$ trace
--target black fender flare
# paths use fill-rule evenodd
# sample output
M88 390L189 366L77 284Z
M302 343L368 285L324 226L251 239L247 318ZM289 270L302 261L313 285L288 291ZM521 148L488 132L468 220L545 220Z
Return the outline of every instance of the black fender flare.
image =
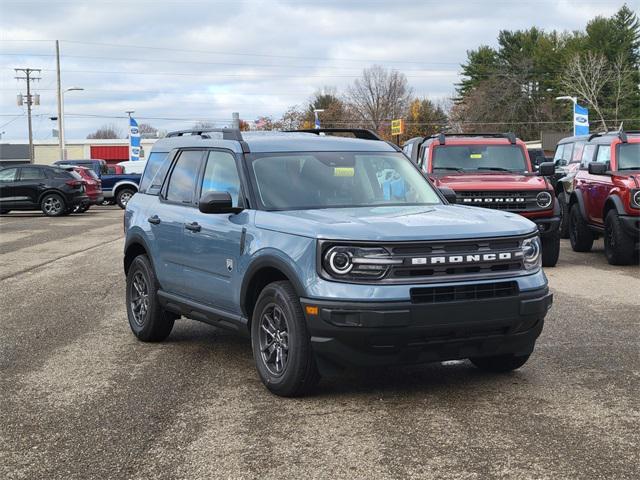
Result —
M586 211L582 194L581 190L575 190L571 195L569 204L570 208L574 203L578 204L580 212L583 218L587 221Z
M141 234L137 233L132 234L127 236L125 243L123 254L123 269L126 275L127 268L126 261L127 257L127 253L129 249L133 244L137 244L141 245L146 252L150 262L155 273L155 268L153 260L149 253L150 249L146 240Z
M614 208L619 215L627 215L623 205L622 201L619 196L615 195L610 195L606 200L604 205L603 220L604 221L606 214L610 209Z
M284 274L291 283L298 297L305 297L305 290L293 268L283 259L277 256L268 254L256 258L248 267L243 277L240 293L240 304L245 316L244 307L247 298L249 285L258 271L264 268L273 268L278 270Z

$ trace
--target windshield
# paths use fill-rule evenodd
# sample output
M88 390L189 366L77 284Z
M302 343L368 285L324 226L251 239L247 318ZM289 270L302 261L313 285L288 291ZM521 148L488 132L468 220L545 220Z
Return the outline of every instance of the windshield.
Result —
M437 146L433 149L432 170L436 172L444 172L451 171L460 173L481 171L486 172L496 171L521 172L527 171L527 164L522 147L511 145L447 145L443 146Z
M640 170L640 143L625 143L618 146L617 156L618 158L617 166L618 170Z
M408 205L425 205L441 203L440 198L428 182L402 153L305 152L303 153L278 154L272 153L250 155L252 180L262 207L268 210L287 210L344 207Z

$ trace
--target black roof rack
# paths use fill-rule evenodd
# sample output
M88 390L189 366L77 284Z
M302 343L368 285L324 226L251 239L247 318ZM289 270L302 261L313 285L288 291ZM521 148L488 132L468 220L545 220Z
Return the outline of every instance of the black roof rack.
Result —
M507 133L441 133L431 136L431 138L437 138L439 143L442 145L444 145L446 141L446 137L480 137L499 138L503 138L508 139L511 144L516 144L516 138L515 133L509 132Z
M208 138L208 136L202 134L211 133L222 133L222 138L225 140L233 140L241 142L244 140L241 133L240 129L226 128L207 128L199 129L194 129L182 130L170 132L165 137L178 137L187 135L200 136L204 138Z
M368 140L385 141L380 137L376 133L372 131L367 129L351 128L321 128L319 129L306 129L288 130L285 132L296 133L312 133L318 135L321 133L349 133L353 134L355 138Z

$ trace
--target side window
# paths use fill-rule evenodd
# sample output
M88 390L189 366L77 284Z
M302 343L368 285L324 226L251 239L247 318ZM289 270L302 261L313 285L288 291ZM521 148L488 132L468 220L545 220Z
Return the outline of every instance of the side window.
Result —
M574 143L567 143L569 144L565 144L565 147L561 158L567 162L567 165L571 160L572 156L574 147Z
M560 144L558 145L557 145L556 149L553 159L554 163L555 162L558 160L563 158L563 156L565 144Z
M140 192L154 195L158 195L159 192L167 172L170 162L166 161L168 156L168 152L151 152L147 161L140 182Z
M414 144L412 143L408 143L403 149L404 154L410 158L411 158L412 149Z
M37 180L46 178L45 172L40 168L22 168L20 175L20 180Z
M579 162L582 157L582 153L586 142L585 141L581 141L575 143L571 160L572 164L574 162Z
M0 181L5 182L12 182L16 180L17 176L17 168L11 168L0 171Z
M597 155L595 161L598 162L609 162L610 160L611 148L609 145L599 145L597 152Z
M234 156L230 153L218 151L210 151L208 155L207 161L202 183L202 194L208 191L230 192L233 202L233 207L239 206L240 181Z
M196 184L201 163L202 151L197 151L189 150L181 153L174 167L169 180L166 196L167 201L185 204L192 203L196 188Z
M595 149L595 145L591 144L584 146L584 148L582 154L581 164L581 168L587 168L589 162L591 162L593 158L593 156Z

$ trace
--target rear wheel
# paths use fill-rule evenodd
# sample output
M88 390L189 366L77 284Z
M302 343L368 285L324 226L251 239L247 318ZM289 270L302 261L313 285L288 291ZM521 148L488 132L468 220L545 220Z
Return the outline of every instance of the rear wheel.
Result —
M266 387L274 394L287 397L300 396L306 394L313 388L320 378L316 367L303 312L298 297L290 283L285 280L268 284L260 294L252 316L251 335L254 358L259 376Z
M167 338L171 332L177 315L167 311L161 307L157 296L158 284L150 262L146 255L139 255L133 261L128 271L126 281L126 302L129 324L132 331L139 340L146 342L158 342Z
M507 372L518 369L526 363L530 356L529 354L523 355L505 354L507 355L502 355L486 357L478 357L470 358L470 361L479 369L486 371L498 373Z
M569 219L570 241L573 250L577 252L587 252L591 250L594 240L594 236L581 214L579 205L576 203L571 206Z
M605 220L604 246L607 259L611 265L627 265L634 262L634 254L635 240L624 231L617 214L616 210L610 210L607 214Z
M64 200L59 194L51 193L44 196L41 201L41 209L45 215L53 217L63 215L67 212L67 208Z
M132 189L128 188L121 188L116 194L116 202L120 208L125 209L127 204L131 198L136 192Z
M560 192L557 197L559 203L561 214L561 219L559 229L560 238L567 239L569 238L569 207L565 198L564 192Z

